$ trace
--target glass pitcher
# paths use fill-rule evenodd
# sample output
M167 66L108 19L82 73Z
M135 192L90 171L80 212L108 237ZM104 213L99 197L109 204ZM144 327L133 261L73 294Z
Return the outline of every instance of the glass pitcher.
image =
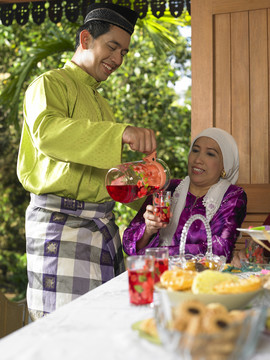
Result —
M142 197L150 195L159 190L164 190L168 187L170 179L170 172L168 167L164 161L156 158L156 152L155 152L147 156L142 160L133 162L125 163L112 168L107 172L105 181L107 190L112 199L118 202L125 203L129 203Z

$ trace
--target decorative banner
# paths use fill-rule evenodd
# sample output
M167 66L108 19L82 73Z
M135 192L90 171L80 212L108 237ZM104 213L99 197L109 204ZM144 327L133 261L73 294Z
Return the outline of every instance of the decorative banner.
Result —
M13 20L16 20L19 25L23 25L28 22L31 14L34 23L39 24L43 23L46 17L49 17L51 21L55 23L60 22L64 15L69 22L76 22L80 15L85 16L89 5L95 2L94 0L70 0L36 1L27 1L5 0L0 2L0 20L3 25L8 26L12 24ZM117 4L129 7L133 4L133 9L139 13L139 18L142 19L146 16L147 11L151 10L153 16L159 18L163 16L166 8L168 8L173 17L180 17L184 9L187 9L190 15L190 0L127 0L118 0ZM112 0L105 0L105 2L112 2Z

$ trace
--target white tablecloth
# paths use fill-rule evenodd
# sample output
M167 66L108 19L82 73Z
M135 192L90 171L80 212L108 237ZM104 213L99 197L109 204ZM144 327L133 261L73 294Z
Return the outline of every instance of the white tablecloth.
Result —
M162 346L153 344L139 337L137 333L131 329L131 325L136 321L154 316L150 306L134 306L129 303L127 271L116 278L93 290L44 318L32 323L0 340L0 360L90 360L94 359L99 360L170 360L181 359L180 354L177 359L173 354L167 352ZM258 346L256 354L251 360L270 360L270 337L262 334Z

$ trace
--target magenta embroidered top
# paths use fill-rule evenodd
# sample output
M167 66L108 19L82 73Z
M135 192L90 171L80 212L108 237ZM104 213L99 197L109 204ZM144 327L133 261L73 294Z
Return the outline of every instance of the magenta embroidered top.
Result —
M210 226L212 234L213 249L213 253L220 256L224 255L229 263L230 262L235 244L239 233L236 229L240 227L246 215L247 196L243 189L235 185L230 185L223 198L220 207L210 222ZM136 251L136 243L143 235L145 228L145 222L143 216L147 205L152 203L152 196L149 196L146 200L137 214L124 232L123 237L123 247L125 252L129 255L144 254L147 247L159 247L159 232L153 236L146 247ZM170 246L168 246L170 255L175 255L179 254L179 246L182 230L188 219L193 215L197 214L206 215L206 211L203 202L203 197L199 198L188 192L185 206L181 214L177 228L174 235ZM190 227L186 240L185 253L194 255L206 253L207 245L207 238L204 224L199 220L195 220ZM172 179L167 190L171 191L173 196L174 190L182 180Z

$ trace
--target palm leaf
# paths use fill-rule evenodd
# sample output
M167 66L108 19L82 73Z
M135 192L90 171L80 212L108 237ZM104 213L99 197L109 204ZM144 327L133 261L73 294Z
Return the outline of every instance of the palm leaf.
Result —
M28 59L17 68L14 71L7 80L7 84L2 92L0 97L0 101L4 108L9 108L10 110L7 117L7 122L12 123L18 126L18 119L19 101L20 95L24 82L29 78L30 74L37 64L39 62L51 55L58 53L62 53L66 51L74 51L74 45L68 36L64 33L59 33L57 34L53 34L58 36L57 38L53 37L48 37L48 40L38 42L35 47L31 49L31 53Z
M158 53L160 53L172 50L175 46L176 41L174 36L169 29L164 26L166 24L172 24L178 27L190 25L191 18L188 12L184 12L180 18L174 18L167 9L162 17L163 18L158 19L152 15L150 10L147 15L143 20L139 20L137 24L141 28L149 34Z

